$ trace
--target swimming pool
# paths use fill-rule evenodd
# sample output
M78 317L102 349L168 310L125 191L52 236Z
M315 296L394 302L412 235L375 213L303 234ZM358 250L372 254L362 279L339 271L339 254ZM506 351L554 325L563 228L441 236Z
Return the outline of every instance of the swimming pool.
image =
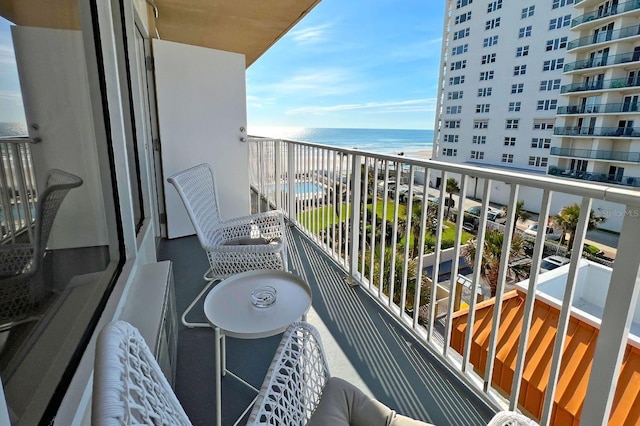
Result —
M299 195L316 194L321 194L324 192L324 188L321 186L311 182L297 182L294 186L294 190L295 194ZM288 192L288 185L284 184L285 185L281 185L281 191Z

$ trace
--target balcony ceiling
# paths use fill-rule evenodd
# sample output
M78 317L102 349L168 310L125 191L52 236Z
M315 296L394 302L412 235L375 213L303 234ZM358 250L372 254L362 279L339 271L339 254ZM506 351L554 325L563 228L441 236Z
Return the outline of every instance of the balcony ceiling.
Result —
M322 0L154 0L158 13L156 27L160 39L245 54L247 68L254 62ZM58 28L79 29L77 10L77 0L1 0L0 5L0 15L18 25ZM144 0L134 0L138 5L145 4ZM154 14L149 13L151 21Z

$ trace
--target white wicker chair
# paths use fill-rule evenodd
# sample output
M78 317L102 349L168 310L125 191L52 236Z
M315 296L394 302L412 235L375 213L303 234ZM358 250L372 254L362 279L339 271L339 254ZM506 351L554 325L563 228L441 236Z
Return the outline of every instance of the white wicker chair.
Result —
M156 425L192 425L146 343L135 327L125 321L117 321L108 324L101 332L97 341L94 372L92 410L92 424L98 426L115 426L139 424Z
M42 266L50 233L59 208L70 190L82 185L83 181L80 177L57 169L53 169L48 172L45 189L38 195L34 228L34 237L31 243L8 244L0 246L0 332L5 331L19 324L40 319L42 315L41 307L47 295L51 295L51 289L46 287L44 278L42 274Z
M519 413L510 411L501 411L496 414L488 424L488 426L540 426L535 421Z
M182 314L182 323L188 327L210 327L205 323L194 323L186 321L186 316L211 286L214 281L220 280L237 273L253 270L266 269L287 270L287 260L284 217L281 211L271 211L222 221L216 193L213 168L207 164L201 164L180 172L168 178L168 182L174 185L184 204L195 229L200 243L207 254L210 266L204 277L208 283Z
M285 332L264 380L258 396L249 418L247 425L303 425L309 420L321 398L323 389L330 376L328 365L318 331L311 325L305 322L295 322L290 325Z

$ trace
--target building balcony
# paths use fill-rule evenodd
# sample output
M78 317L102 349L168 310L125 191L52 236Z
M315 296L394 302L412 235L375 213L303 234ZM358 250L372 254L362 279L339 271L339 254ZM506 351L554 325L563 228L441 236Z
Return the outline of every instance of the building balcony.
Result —
M625 2L605 8L594 10L586 13L573 19L571 23L571 28L587 22L595 21L603 18L620 14L631 11L640 9L640 2L634 0Z
M554 129L554 135L559 136L596 137L619 138L636 138L640 137L640 127L598 127L576 126L570 126L560 127L556 126Z
M640 176L614 175L616 174L599 173L566 169L559 168L555 166L550 166L548 171L549 175L562 177L586 181L604 183L610 185L618 185L630 187L640 187Z
M637 113L639 109L637 102L624 102L620 103L611 103L583 105L573 105L561 106L557 108L556 113L559 115L584 114L602 114L625 113L627 112L632 113Z
M636 78L629 77L627 78L620 78L588 82L581 82L565 85L561 87L561 94L590 91L599 91L613 89L617 89L622 90L634 88L640 86L640 78L636 77Z
M483 424L500 403L513 408L530 407L524 377L533 373L542 391L536 393L539 410L527 411L542 424L554 424L550 414L562 409L577 425L585 415L618 421L624 408L616 399L619 367L615 360L624 353L628 338L624 331L628 312L635 307L635 299L626 295L636 280L625 280L624 271L638 271L634 238L626 239L640 224L633 206L640 204L640 193L618 190L601 183L560 180L554 177L371 153L302 142L249 138L251 187L264 209L276 207L284 211L292 225L289 236L291 269L309 282L314 293L313 310L308 319L327 329L323 338L347 356L334 361L333 368L350 364L348 377L368 387L372 395L398 407L399 412L438 424ZM492 233L515 229L515 215L507 214L505 226L497 227L490 219L489 199L480 202L476 235L465 229L465 221L447 221L451 209L461 218L469 203L465 195L479 178L485 194L497 183L507 183L511 193L506 212L513 212L524 188L540 192L542 213L538 223L546 224L552 200L583 199L580 222L586 221L593 199L619 203L624 222L599 336L607 336L607 344L598 344L594 358L581 361L590 366L588 387L579 389L565 386L585 379L584 368L559 368L563 361L563 339L547 342L544 348L530 348L538 343L527 341L533 309L526 296L522 322L508 339L522 340L517 350L509 355L511 372L504 370L497 327L475 323L473 314L487 300L499 300L516 282L507 271L515 263L509 254L513 233L504 233L493 270L499 271L495 287L482 273L483 268L473 268L461 260L469 241L486 241ZM540 232L529 255L530 294L534 295L545 244L544 232ZM175 270L192 271L194 281L207 266L204 256L199 268L192 268L195 256L177 247L173 253L185 262ZM444 182L453 177L462 189L454 196L455 206L430 201L434 195L446 200L449 195L444 184L435 189L429 182ZM191 373L181 382L178 370L178 397L194 398L191 384L204 370L188 368ZM572 308L569 302L558 307L557 336L567 334ZM257 372L243 367L258 385L277 341L268 344ZM484 368L477 367L472 342L480 332L488 342L482 356ZM262 353L245 342L229 342L228 351L239 356ZM552 365L542 364L529 350L551 350ZM464 310L468 311L467 327L453 325L453 317ZM183 330L181 339L196 341L203 330ZM210 362L210 356L184 347L185 357L203 357L201 362ZM569 293L578 268L572 268L566 281ZM582 247L585 234L576 233L574 247ZM570 263L577 266L582 254L575 249ZM453 333L467 343L454 349ZM568 397L584 402L564 406ZM499 309L491 322L502 323ZM473 258L480 263L484 245ZM222 395L234 395L230 383ZM608 399L616 409L601 407ZM441 373L447 370L452 374L445 380ZM250 402L250 392L240 397ZM190 368L191 358L182 361Z
M627 64L640 61L640 52L628 52L619 54L604 56L600 58L591 58L577 61L565 64L562 72L566 73L580 70L620 64Z
M576 39L569 42L567 46L567 52L577 48L583 47L606 42L619 40L640 35L640 24L623 28L617 30L603 31Z
M579 149L571 148L551 147L550 154L555 156L592 159L598 160L640 163L640 152L630 152L601 150Z

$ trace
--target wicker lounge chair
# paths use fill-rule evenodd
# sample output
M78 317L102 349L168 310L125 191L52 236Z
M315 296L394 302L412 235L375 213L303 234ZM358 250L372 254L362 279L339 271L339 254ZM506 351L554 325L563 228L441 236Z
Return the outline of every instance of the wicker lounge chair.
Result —
M36 208L34 243L0 245L0 332L5 331L19 324L36 320L41 317L40 306L47 294L47 289L42 276L42 265L49 236L58 210L69 190L80 186L84 182L77 176L53 168L48 174L45 188L39 196Z
M221 219L214 178L214 171L209 164L201 164L180 172L168 178L168 182L173 184L182 199L202 247L207 254L210 266L204 277L207 282L205 286L182 314L182 323L188 327L209 327L209 324L188 322L186 316L209 289L214 282L240 272L263 269L287 270L287 261L284 217L280 211L273 211L235 218L225 221Z

